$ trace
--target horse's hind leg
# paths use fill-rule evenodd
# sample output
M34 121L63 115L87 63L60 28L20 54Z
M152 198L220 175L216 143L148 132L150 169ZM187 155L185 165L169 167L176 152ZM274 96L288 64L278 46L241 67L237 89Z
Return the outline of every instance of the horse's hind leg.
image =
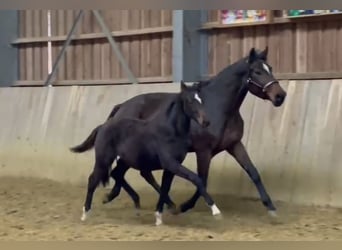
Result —
M151 171L141 171L140 173L143 178L157 191L160 196L161 190L161 188L155 179ZM173 202L169 196L170 195L166 195L165 199L165 203L166 203L169 209L175 213L176 206L174 202Z
M110 202L116 198L120 193L122 185L122 181L125 174L129 168L127 165L123 164L121 160L118 160L116 165L111 172L110 175L115 181L115 184L112 189L108 194L107 193L103 199L103 202L104 204Z
M136 191L133 189L125 179L124 176L121 181L122 182L122 186L126 192L127 192L132 199L134 203L135 207L137 210L137 215L139 214L138 209L139 211L141 207L140 202L140 198Z
M96 162L93 171L90 175L88 179L88 185L85 203L84 204L83 211L81 219L82 221L86 220L87 216L87 214L90 210L91 208L91 204L93 199L93 195L97 187L100 183L101 181L104 185L107 182L108 178L108 166L101 161L96 160Z
M117 166L113 169L111 173L111 177L115 180L115 184L113 188L110 193L109 193L104 197L103 202L104 204L110 202L116 198L120 193L121 189L121 187L127 192L132 199L134 203L136 209L140 209L140 198L138 194L136 192L127 182L124 177L127 171L130 167L123 162L122 160L118 160L117 162Z

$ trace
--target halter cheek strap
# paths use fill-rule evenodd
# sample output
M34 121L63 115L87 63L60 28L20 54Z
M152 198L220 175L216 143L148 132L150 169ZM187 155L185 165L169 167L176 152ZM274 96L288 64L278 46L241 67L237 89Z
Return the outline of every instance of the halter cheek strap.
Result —
M249 77L247 80L247 83L251 83L262 89L263 92L266 92L266 89L273 84L278 83L278 81L277 80L271 81L265 84L266 85L261 85L261 84L254 81Z

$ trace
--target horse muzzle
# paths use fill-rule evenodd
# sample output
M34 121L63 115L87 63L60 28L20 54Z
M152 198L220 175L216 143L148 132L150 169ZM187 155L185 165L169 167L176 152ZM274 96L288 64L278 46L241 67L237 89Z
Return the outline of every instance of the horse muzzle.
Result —
M273 102L274 106L278 107L282 105L286 97L286 93L285 95L281 95L277 94L275 97Z

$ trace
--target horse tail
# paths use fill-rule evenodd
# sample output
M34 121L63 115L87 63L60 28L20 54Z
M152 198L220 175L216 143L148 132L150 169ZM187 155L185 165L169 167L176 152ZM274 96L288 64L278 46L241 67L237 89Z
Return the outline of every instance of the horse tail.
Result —
M94 145L97 134L99 130L102 126L103 125L100 125L96 127L86 139L86 140L79 145L75 146L69 149L73 152L76 153L81 153L91 149Z
M120 108L121 106L121 104L116 104L118 105L115 105L107 119L108 120L113 117L114 117L114 116Z

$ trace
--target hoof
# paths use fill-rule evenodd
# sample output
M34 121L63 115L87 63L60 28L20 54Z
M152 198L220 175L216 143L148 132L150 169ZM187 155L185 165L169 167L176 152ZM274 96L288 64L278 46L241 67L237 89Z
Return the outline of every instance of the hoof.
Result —
M110 202L109 198L109 194L105 194L102 200L102 203L105 204L109 203Z
M215 204L214 204L211 206L210 207L212 211L212 215L215 216L221 215L221 212Z
M135 214L136 217L138 217L142 214L140 214L140 210L136 209Z
M155 225L158 226L162 225L164 223L160 220L156 220L156 221Z
M181 212L177 209L176 205L172 205L168 207L168 212L173 215L177 215Z
M277 215L276 211L273 210L269 210L268 213L271 218L277 218L278 217L278 213Z
M158 226L162 225L163 223L162 218L162 214L158 212L155 212L155 218L156 220L155 225Z
M283 222L276 212L274 211L268 211L270 223L274 225L283 224Z
M85 209L85 207L83 207L82 212L81 221L85 221L87 218L88 212L90 211L86 212Z
M184 213L193 208L195 206L190 206L186 204L182 204L179 208L179 210L178 208L179 213Z
M179 215L185 213L185 211L180 207L176 207L178 208L170 209L170 210L173 215Z

